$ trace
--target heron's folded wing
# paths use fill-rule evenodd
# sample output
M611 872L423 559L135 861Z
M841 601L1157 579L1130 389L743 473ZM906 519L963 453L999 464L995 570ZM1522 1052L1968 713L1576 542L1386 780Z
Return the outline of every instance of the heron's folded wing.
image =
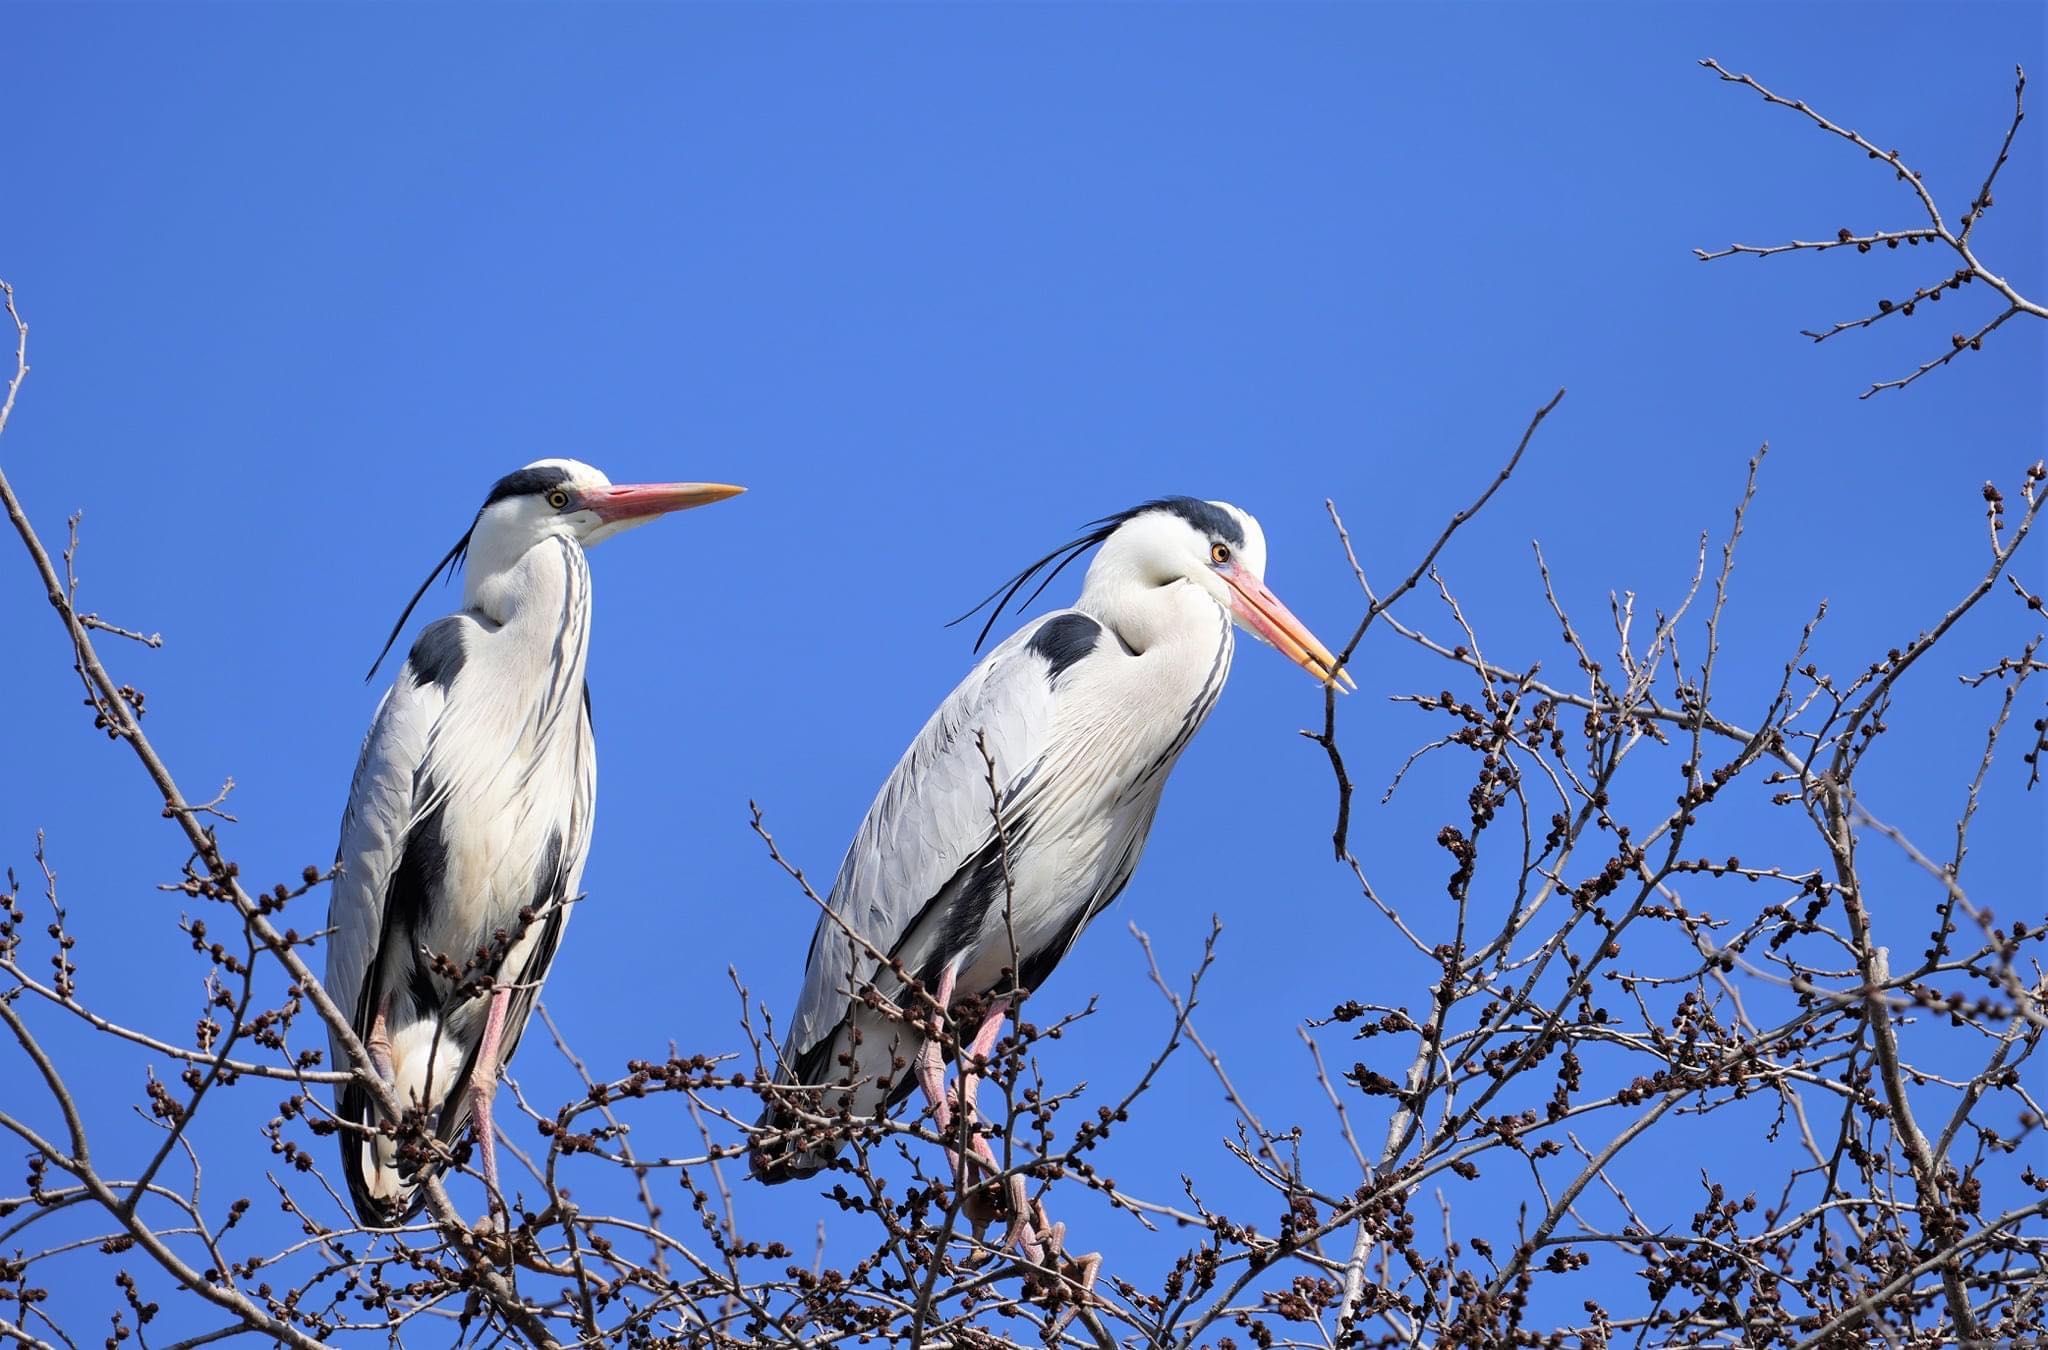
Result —
M325 983L329 994L352 1019L358 1036L368 1035L369 1015L362 998L365 988L373 984L380 958L390 884L414 819L417 773L426 756L432 728L446 700L446 691L440 682L419 679L410 659L379 705L361 750L343 820L337 858L340 869L331 891ZM334 1068L346 1068L348 1063L337 1039L333 1042Z
M989 845L993 836L988 756L993 759L996 791L1006 803L1025 788L1049 751L1058 707L1058 672L1070 661L1072 641L1099 627L1085 615L1063 610L1030 623L991 652L945 700L913 741L874 800L842 865L810 946L803 991L790 1025L785 1054L793 1060L831 1035L846 1013L851 992L871 976L875 952L889 954L954 876ZM1040 634L1056 632L1069 640L1065 651Z

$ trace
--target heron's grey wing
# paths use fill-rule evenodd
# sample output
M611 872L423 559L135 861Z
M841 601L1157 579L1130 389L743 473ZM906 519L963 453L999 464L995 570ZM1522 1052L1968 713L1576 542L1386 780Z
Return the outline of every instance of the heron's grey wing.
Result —
M1060 653L1040 635L1086 627L1090 647L1099 626L1086 616L1065 610L1031 623L993 650L942 703L904 754L874 800L842 864L811 943L803 989L786 1040L785 1063L794 1063L829 1041L876 962L872 953L890 954L949 882L993 841L988 755L993 759L997 791L1006 801L1024 785L1045 756L1053 732Z
M446 701L445 685L431 677L422 679L409 660L378 706L360 753L342 823L337 859L340 870L331 890L325 984L329 994L352 1021L359 1039L370 1033L370 1002L364 995L378 982L391 884L415 818L418 771L427 754L432 728ZM346 1069L349 1064L338 1037L331 1037L333 1068Z

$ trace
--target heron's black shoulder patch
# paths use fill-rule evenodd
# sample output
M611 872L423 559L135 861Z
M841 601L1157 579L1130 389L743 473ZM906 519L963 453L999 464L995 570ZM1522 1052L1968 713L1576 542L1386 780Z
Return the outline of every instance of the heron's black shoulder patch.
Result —
M503 477L493 486L484 504L486 508L501 500L516 496L540 494L562 485L568 481L570 476L567 470L557 466L545 466L534 468L523 468Z
M1041 624L1034 633L1028 644L1030 650L1046 659L1049 664L1048 681L1055 680L1069 667L1094 650L1101 631L1101 624L1085 614L1069 612L1056 615Z
M451 615L436 621L422 630L410 652L407 662L415 688L431 683L437 684L445 692L449 690L466 661L467 654L462 635L464 620L459 616Z

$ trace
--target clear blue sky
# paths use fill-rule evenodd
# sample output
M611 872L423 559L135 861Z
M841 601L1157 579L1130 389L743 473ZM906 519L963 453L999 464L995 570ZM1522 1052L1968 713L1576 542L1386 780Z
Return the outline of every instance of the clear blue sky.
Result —
M2007 482L2043 448L2043 326L2024 321L1904 394L1854 396L1937 352L1982 294L1816 348L1797 335L1924 281L1925 252L1695 262L1691 248L1915 223L1908 195L1859 155L1694 67L1712 54L1902 149L1953 211L1977 185L2007 119L2014 62L2048 73L2040 6L427 7L10 5L1 16L0 268L32 321L34 370L0 458L47 533L83 507L82 602L168 642L108 654L148 695L148 729L195 795L235 778L229 849L259 881L330 859L352 762L377 693L361 676L402 603L502 472L545 454L585 457L617 478L734 480L752 492L600 549L592 674L603 779L588 890L545 1000L591 1063L737 1044L728 964L777 1005L794 995L812 915L745 828L751 797L800 863L828 878L879 780L972 658L947 619L1086 520L1164 492L1228 498L1264 521L1274 589L1333 645L1362 611L1322 506L1334 497L1375 577L1401 573L1501 462L1535 405L1570 387L1519 476L1443 561L1497 660L1562 664L1528 564L1531 537L1590 621L1612 587L1675 599L1701 528L1724 528L1749 453L1774 444L1732 602L1724 689L1757 708L1805 615L1827 596L1822 663L1859 664L1939 615L1982 559L1980 481ZM1321 754L1294 734L1321 716L1318 689L1274 654L1245 646L1222 704L1180 765L1137 880L1042 994L1047 1007L1101 998L1102 1016L1059 1046L1058 1073L1118 1091L1150 1055L1167 1020L1124 925L1150 930L1169 969L1187 968L1214 911L1228 926L1201 1025L1269 1124L1303 1121L1339 1163L1293 1027L1351 996L1421 1005L1426 972L1402 961L1327 849L1333 794ZM90 731L60 636L19 557L0 547L9 731L0 791L0 859L24 871L43 828L79 933L83 991L107 1010L182 1036L202 994L172 926L179 844L131 762ZM1424 911L1443 895L1436 826L1462 816L1462 765L1380 809L1378 789L1433 726L1387 698L1449 677L1376 632L1361 653L1343 741L1363 791L1353 840L1383 894ZM1895 745L1868 785L1895 823L1940 840L1990 707L1948 680L2015 627L1975 630L1919 682L1927 735ZM1229 1200L1228 1111L1192 1056L1111 1150L1118 1181L1164 1197L1193 1169ZM2044 131L2030 120L1980 237L1986 260L2041 296ZM2042 910L2041 813L2008 795L1986 821L1977 884L2018 914ZM260 1188L270 1087L239 1088L209 1130L210 1194ZM805 1245L822 1205L803 1187L741 1189L749 1229ZM143 1062L99 1058L77 1078L113 1142L143 1138L113 1105L139 1098ZM1142 1272L1177 1249L1078 1199L1077 1239ZM543 1039L528 1038L514 1071L544 1100L568 1091ZM79 1310L113 1297L91 1261L57 1295ZM80 1066L91 1044L46 1018L53 1045ZM1420 595L1403 612L1444 628Z

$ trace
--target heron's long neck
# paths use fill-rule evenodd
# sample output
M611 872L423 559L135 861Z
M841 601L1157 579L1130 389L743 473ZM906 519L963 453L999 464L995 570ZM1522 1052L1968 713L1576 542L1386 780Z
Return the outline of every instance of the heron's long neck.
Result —
M1145 766L1127 787L1134 799L1155 803L1163 776L1211 711L1228 675L1234 651L1234 634L1228 615L1193 583L1183 580L1161 585L1144 577L1100 586L1092 572L1077 605L1115 633L1132 658L1111 666L1125 676L1124 697L1104 703L1120 710L1113 719Z
M1190 656L1212 654L1217 644L1221 613L1216 603L1183 579L1163 585L1122 568L1097 568L1092 569L1075 607L1107 625L1131 651L1141 654L1160 648L1186 649ZM1221 625L1227 641L1228 623Z
M534 676L550 687L574 688L580 696L591 618L591 587L587 562L581 545L564 536L553 536L533 545L508 566L493 571L471 570L465 583L466 606L498 626L512 641L508 645L533 654Z

